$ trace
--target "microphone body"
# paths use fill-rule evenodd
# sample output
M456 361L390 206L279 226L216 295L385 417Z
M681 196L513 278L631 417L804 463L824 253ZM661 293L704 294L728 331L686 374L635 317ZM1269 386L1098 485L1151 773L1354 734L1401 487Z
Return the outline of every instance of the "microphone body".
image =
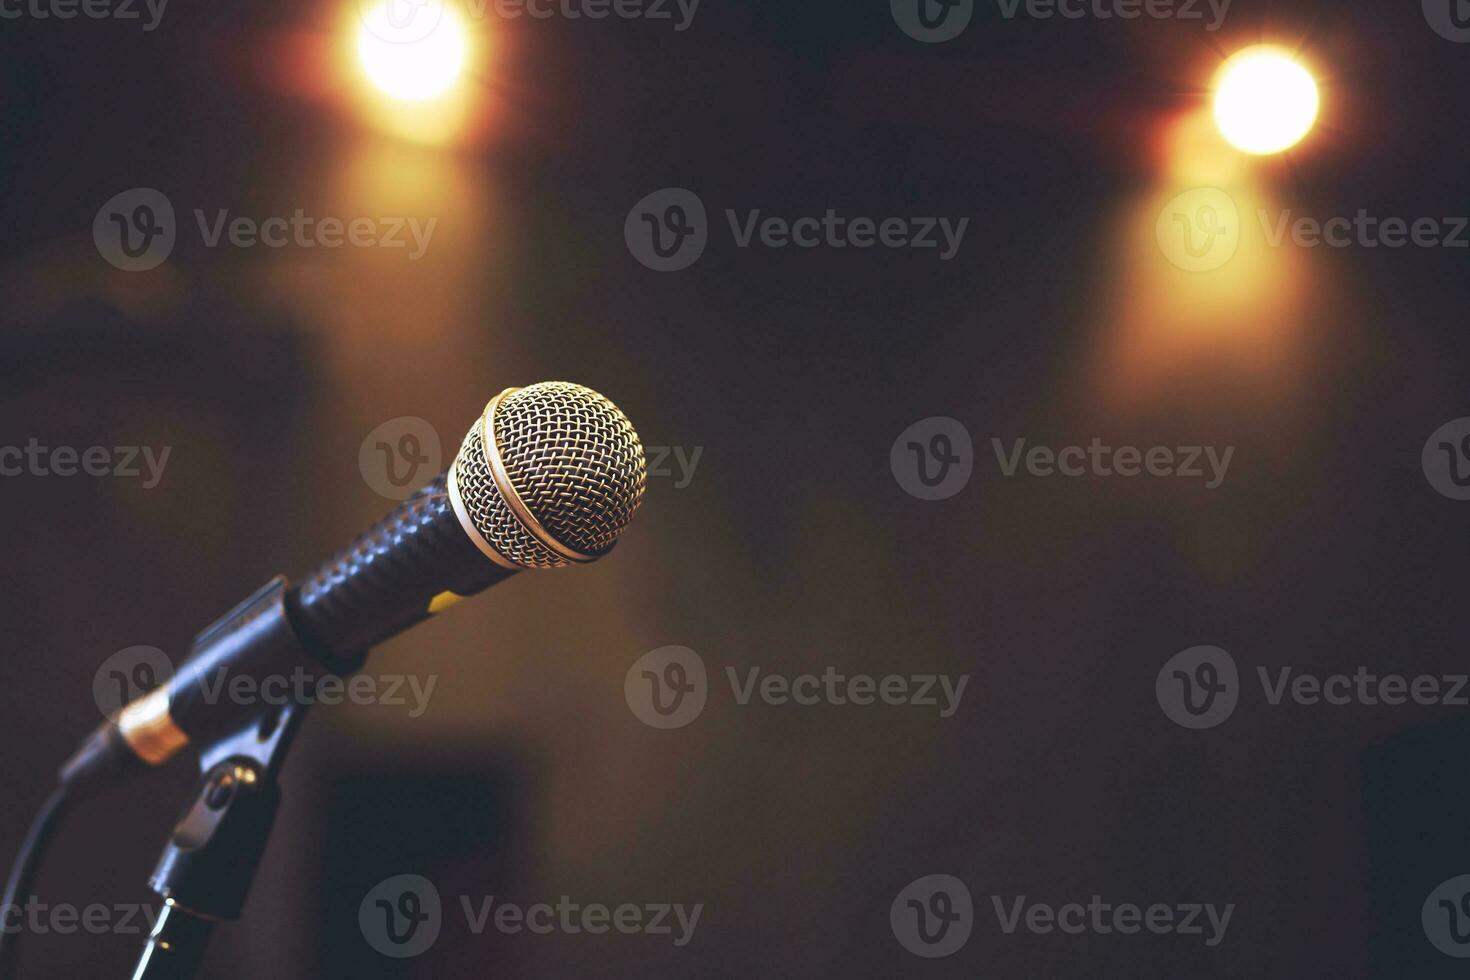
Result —
M632 425L615 405L589 389L561 382L547 382L497 395L471 428L452 466L292 587L279 576L196 637L189 657L168 682L132 702L93 732L61 770L61 781L73 790L91 789L167 761L187 744L206 745L237 732L269 709L258 701L231 702L230 680L244 676L256 682L302 674L312 679L355 672L371 647L527 568L562 567L604 556L637 510L647 478L642 448Z
M326 654L340 656L365 650L430 616L515 574L515 570L486 560L486 556L470 541L450 502L447 471L408 499L343 550L303 579L287 600L292 617L311 644Z

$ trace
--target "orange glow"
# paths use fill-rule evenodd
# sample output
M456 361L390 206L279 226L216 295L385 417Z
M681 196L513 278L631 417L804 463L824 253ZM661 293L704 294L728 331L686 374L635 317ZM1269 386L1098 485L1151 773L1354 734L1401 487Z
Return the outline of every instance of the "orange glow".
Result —
M506 255L511 239L499 192L499 182L462 157L434 147L365 135L340 145L337 163L321 176L313 194L324 214L409 216L433 231L422 257L411 261L409 248L309 250L285 260L262 265L267 291L305 322L330 335L334 367L364 377L371 373L389 391L394 377L413 370L411 352L417 346L444 346L473 352L498 341L497 332L486 324L485 306L493 308L506 289ZM444 383L467 390L483 383L479 358L466 356L462 374L445 373Z
M1164 129L1162 169L1165 179L1181 186L1210 186L1234 182L1244 177L1249 160L1227 142L1218 130L1208 109L1201 108L1193 112L1175 117Z
M1303 314L1310 272L1305 256L1296 247L1272 247L1260 228L1259 215L1278 206L1266 192L1244 180L1221 187L1196 188L1161 186L1124 207L1108 244L1118 259L1105 307L1111 309L1107 356L1102 361L1104 387L1119 396L1135 397L1154 386L1170 387L1193 372L1241 371L1260 377L1282 370Z
M467 23L454 4L439 3L413 4L406 0L362 0L344 6L339 55L340 74L351 81L351 101L375 128L412 141L436 145L462 142L483 119L485 95L475 80L485 77L492 39L479 22ZM401 8L407 15L391 13Z
M1105 317L1097 351L1089 361L1095 390L1113 407L1139 408L1158 397L1168 402L1204 378L1234 379L1259 394L1289 392L1300 367L1299 353L1310 314L1309 297L1323 258L1286 243L1274 243L1265 230L1286 205L1274 193L1258 159L1226 140L1214 107L1202 102L1169 120L1161 127L1153 186L1122 207L1100 243L1105 286L1100 302Z
M408 102L425 102L444 97L460 79L466 57L467 33L460 16L452 6L439 11L431 28L420 31L413 30L413 19L396 21L392 12L402 0L385 0L380 4L370 7L363 13L357 36L357 50L360 63L369 80L388 98ZM410 6L410 11L421 11L426 8Z
M1216 78L1214 114L1221 133L1236 148L1255 155L1280 153L1299 143L1311 130L1316 121L1320 105L1318 87L1310 71L1288 50L1271 45L1256 45L1238 52L1225 62Z

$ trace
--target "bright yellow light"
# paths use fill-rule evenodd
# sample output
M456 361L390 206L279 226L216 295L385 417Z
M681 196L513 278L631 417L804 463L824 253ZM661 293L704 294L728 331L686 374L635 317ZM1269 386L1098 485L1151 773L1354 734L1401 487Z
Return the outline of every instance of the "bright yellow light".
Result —
M465 27L454 8L447 4L415 4L408 0L387 0L364 11L357 41L357 51L364 71L379 90L395 100L419 103L446 93L459 77L465 64L467 43Z
M1260 155L1280 152L1298 143L1311 130L1319 110L1318 88L1310 73L1284 49L1262 45L1245 49L1228 59L1220 71L1216 91L1214 115L1221 132L1232 145L1246 152Z

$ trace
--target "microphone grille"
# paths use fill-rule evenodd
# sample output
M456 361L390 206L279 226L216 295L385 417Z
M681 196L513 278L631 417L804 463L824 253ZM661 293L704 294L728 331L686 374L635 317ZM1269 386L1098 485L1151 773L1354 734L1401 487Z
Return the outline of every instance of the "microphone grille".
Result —
M454 482L465 516L497 555L520 567L545 568L592 560L605 553L631 521L640 504L646 484L646 467L642 445L630 421L611 401L587 387L567 382L545 382L502 393L469 431L454 465Z

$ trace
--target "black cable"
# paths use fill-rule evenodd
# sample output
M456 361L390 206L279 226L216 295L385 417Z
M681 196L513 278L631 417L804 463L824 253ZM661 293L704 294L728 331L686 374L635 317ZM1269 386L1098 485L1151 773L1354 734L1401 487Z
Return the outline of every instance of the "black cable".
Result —
M15 948L21 930L10 931L10 920L28 891L47 847L65 815L69 812L67 788L63 785L53 790L37 813L18 852L6 883L3 897L0 901L0 980L14 980Z

